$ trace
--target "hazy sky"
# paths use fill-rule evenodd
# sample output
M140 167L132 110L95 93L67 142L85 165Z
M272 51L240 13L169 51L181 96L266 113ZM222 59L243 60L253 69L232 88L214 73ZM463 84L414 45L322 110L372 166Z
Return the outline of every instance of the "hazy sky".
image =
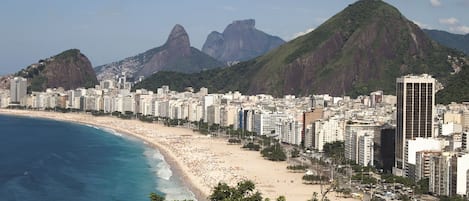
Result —
M94 66L108 63L132 56L154 47L162 45L166 40L170 31L175 24L180 24L184 26L189 35L192 46L200 49L209 33L214 30L222 32L225 27L234 20L247 19L251 18L256 20L256 27L261 30L270 34L279 36L285 40L290 40L299 33L316 27L324 21L343 9L354 0L230 0L95 0L1 0L0 7L0 75L15 72L40 59L50 57L70 48L78 48L89 58ZM469 0L387 0L387 2L397 7L409 19L426 28L438 29L460 34L469 32Z

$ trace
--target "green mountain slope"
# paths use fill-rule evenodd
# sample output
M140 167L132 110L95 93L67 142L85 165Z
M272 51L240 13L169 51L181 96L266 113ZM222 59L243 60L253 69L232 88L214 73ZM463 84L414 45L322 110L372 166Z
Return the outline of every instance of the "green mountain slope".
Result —
M469 54L469 34L463 35L450 33L445 31L435 30L423 30L429 37L445 46L456 49L460 51L462 51L466 54Z
M266 93L278 96L286 94L306 95L327 93L336 96L366 94L375 90L383 90L387 93L391 94L395 93L395 79L401 75L410 74L428 73L434 76L445 85L451 80L451 73L460 69L461 65L448 62L448 55L458 58L463 57L462 53L442 46L428 38L425 33L413 23L405 18L397 9L382 1L376 0L361 0L347 7L310 33L289 42L263 56L225 69L213 71L207 71L197 74L185 75L181 74L171 75L158 73L146 80L136 87L156 88L159 81L165 79L172 80L176 79L184 80L185 86L207 86L213 92L224 92L230 90L238 90L247 94ZM175 90L179 87L169 85Z

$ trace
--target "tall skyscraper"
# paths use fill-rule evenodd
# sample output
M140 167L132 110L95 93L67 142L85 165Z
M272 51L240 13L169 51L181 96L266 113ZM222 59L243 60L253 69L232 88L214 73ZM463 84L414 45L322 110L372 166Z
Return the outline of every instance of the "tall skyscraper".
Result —
M397 107L396 146L395 174L402 175L406 162L405 159L406 140L412 140L418 137L425 138L429 138L434 137L434 133L432 124L435 112L435 108L434 104L435 100L435 79L424 73L423 75L417 76L409 75L397 78L396 83Z
M10 103L15 104L20 104L21 100L27 93L27 79L20 77L14 77L14 78L10 80Z

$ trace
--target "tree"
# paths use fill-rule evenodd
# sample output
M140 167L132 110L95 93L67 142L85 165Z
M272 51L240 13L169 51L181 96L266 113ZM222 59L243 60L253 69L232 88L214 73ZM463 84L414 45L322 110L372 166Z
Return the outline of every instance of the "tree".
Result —
M150 193L149 197L151 201L165 201L165 197L157 194L153 192L151 193Z
M261 152L262 156L272 161L285 161L287 157L286 156L285 152L279 143L278 142L271 146L264 148Z
M326 156L332 159L335 164L341 164L344 162L345 156L345 146L344 142L340 141L334 141L336 142L328 143L324 144L323 149L324 152Z
M278 201L286 201L286 200L285 196L280 196L275 200Z
M261 195L262 194L257 191L255 191L255 185L252 181L246 180L238 183L236 187L231 187L229 186L225 183L220 183L216 186L214 188L211 195L209 196L209 200L212 201L233 201L237 200L248 201L262 201L263 199Z
M290 153L292 158L296 158L300 156L300 152L297 148L293 148L295 149L292 149Z

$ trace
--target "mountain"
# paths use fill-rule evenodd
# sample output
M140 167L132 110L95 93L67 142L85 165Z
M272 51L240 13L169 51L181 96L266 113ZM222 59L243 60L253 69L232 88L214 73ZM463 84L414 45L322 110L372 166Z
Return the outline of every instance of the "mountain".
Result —
M77 49L70 49L50 58L41 60L37 63L29 65L28 67L16 73L15 76L20 76L28 79L29 89L33 91L45 91L46 88L55 88L62 87L66 90L82 87L87 87L85 88L93 87L98 83L95 72L93 70L91 63L88 58Z
M445 46L459 50L465 53L465 54L469 54L469 34L463 35L459 34L455 34L444 31L436 30L427 30L425 29L423 30L429 37Z
M189 36L181 25L175 25L170 34L165 44L159 47L154 48L132 57L130 57L120 61L96 67L95 70L99 80L110 79L119 74L126 71L126 75L135 78L142 76L147 77L158 71L174 71L188 73L192 73L223 66L223 64L214 59L202 52L190 46Z
M231 63L248 60L262 55L271 50L276 48L285 43L281 38L267 34L255 28L255 19L249 19L247 20L243 20L235 21L226 27L222 34L221 33L214 31L209 34L203 46L202 51L207 54L220 61L227 63Z
M213 92L222 92L238 90L248 94L268 93L277 96L288 94L306 95L327 93L334 96L367 94L375 90L383 90L389 94L395 94L395 79L401 75L427 73L433 75L445 86L449 84L453 77L461 71L466 71L468 67L463 67L466 62L462 53L442 46L428 38L424 32L416 25L407 19L394 7L380 0L362 0L350 5L308 34L297 38L262 56L225 69L219 69L196 74L186 75L174 73L158 73L144 81L136 87L155 88L162 84L168 84L171 88L181 90L185 87L190 86L197 88L201 86L207 86ZM175 79L184 81L175 83Z

